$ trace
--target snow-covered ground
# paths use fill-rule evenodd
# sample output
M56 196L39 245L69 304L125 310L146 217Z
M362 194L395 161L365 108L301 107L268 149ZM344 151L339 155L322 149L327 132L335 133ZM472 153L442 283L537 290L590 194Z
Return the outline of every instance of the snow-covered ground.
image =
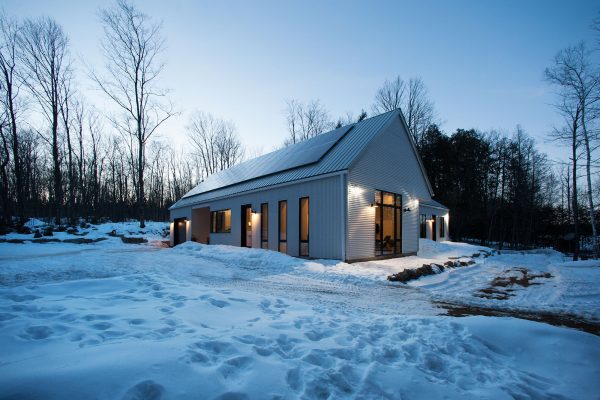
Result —
M556 252L512 253L477 259L477 264L418 279L406 285L384 280L391 273L454 257L469 256L483 248L468 245L422 241L419 256L351 265L332 261L295 259L275 252L188 243L172 248L161 247L163 224L154 223L141 233L134 223L92 226L85 237L103 237L113 230L128 236L144 235L150 242L142 245L125 244L117 237L93 244L49 243L0 243L0 398L64 399L68 398L129 399L219 398L223 399L266 398L582 398L598 398L600 391L600 337L583 331L513 318L475 316L460 318L448 316L437 302L450 302L490 307L566 312L596 321L600 316L600 262L567 262ZM530 271L528 277L549 273L551 277L523 278L523 269ZM26 235L9 234L5 238L32 238ZM525 281L542 284L521 286Z

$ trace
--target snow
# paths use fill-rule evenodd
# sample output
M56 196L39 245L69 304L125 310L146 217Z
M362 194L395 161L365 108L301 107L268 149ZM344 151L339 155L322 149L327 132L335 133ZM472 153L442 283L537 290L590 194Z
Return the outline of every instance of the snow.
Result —
M472 254L483 248L463 244L422 242L419 256L350 265L329 260L301 260L271 251L186 243L173 248L158 247L165 224L151 223L143 235L152 240L142 245L123 244L118 237L92 244L46 243L0 244L0 398L66 398L131 399L218 398L222 399L267 398L501 398L593 398L600 393L600 337L586 332L513 318L476 316L459 318L449 316L434 303L440 299L499 307L562 310L598 318L600 267L597 262L567 262L560 254L549 251L503 254L478 260L474 266L458 268L406 284L387 283L386 273ZM515 290L515 296L503 301L472 296L505 270L525 267L537 274L549 272L554 278L535 278L545 283ZM85 230L99 238L113 230L126 235L141 235L135 224L102 224Z

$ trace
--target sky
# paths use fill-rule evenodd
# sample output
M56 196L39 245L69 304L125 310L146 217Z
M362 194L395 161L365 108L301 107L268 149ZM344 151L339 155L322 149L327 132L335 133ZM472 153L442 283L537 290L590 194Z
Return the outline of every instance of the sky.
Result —
M350 111L356 115L363 109L370 111L376 91L386 79L421 77L426 85L445 132L450 133L458 128L501 131L511 135L518 123L553 160L568 160L568 149L548 141L546 135L562 122L552 107L554 91L543 79L543 73L560 49L584 40L591 45L596 39L589 25L600 12L600 4L592 1L487 1L269 1L178 1L137 0L133 3L163 26L162 30L167 46L163 55L166 65L160 84L170 90L169 96L180 113L160 130L160 138L178 147L186 147L185 127L192 111L199 110L235 122L240 138L250 153L265 152L280 146L287 134L284 110L286 100L295 99L301 101L320 100L334 120ZM113 5L111 1L0 0L4 11L18 18L50 16L62 25L70 40L71 50L77 61L80 89L88 99L100 109L110 109L110 105L88 79L82 62L99 67L104 63L99 46L103 34L98 15L99 9Z

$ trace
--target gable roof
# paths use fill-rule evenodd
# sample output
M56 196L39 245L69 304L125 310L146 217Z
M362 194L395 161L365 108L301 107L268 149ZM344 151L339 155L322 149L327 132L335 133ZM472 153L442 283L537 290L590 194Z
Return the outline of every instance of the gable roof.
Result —
M419 201L419 205L442 209L449 210L449 208L441 203L435 200L431 199L426 199L424 200L420 199Z
M187 193L169 209L174 209L252 190L326 174L347 170L354 161L374 138L396 118L400 116L403 124L405 124L400 110L394 110L377 116L324 133L315 137L238 164L230 168L211 175ZM423 169L424 176L431 193L431 188ZM412 136L408 134L410 139L412 144ZM415 150L416 157L420 159Z

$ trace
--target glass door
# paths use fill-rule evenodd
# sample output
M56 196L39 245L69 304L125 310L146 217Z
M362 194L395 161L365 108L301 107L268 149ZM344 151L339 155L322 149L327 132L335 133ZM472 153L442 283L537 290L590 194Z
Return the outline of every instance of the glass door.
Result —
M384 255L401 254L402 250L402 200L401 195L388 192L375 191L375 251L376 255Z

